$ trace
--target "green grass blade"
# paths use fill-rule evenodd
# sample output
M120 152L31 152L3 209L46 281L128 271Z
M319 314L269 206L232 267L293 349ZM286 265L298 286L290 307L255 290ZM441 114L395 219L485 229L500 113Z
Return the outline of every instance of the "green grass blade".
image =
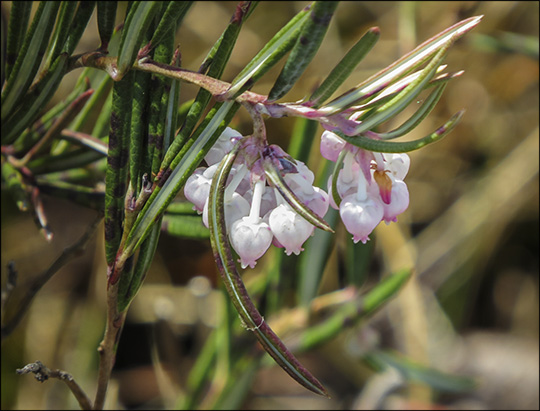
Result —
M274 101L285 95L292 87L303 73L315 55L319 48L325 35L334 12L338 4L338 1L315 1L309 17L302 26L302 30L279 76L271 90L268 97L268 101Z

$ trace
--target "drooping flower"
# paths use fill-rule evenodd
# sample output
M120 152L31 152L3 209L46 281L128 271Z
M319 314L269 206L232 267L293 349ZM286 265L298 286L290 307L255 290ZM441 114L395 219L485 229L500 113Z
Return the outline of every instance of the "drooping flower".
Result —
M339 207L331 194L330 203L333 208L339 209L342 220L346 228L353 236L354 242L362 241L364 243L369 240L369 235L380 222L384 221L388 224L393 221L397 221L397 216L406 210L409 204L409 195L407 187L403 180L408 172L410 161L408 154L379 153L370 152L348 144L337 135L326 130L321 138L321 152L325 158L337 160L340 152L347 149L342 168L338 173L336 181L336 190L341 200ZM332 177L328 182L328 191L332 192Z

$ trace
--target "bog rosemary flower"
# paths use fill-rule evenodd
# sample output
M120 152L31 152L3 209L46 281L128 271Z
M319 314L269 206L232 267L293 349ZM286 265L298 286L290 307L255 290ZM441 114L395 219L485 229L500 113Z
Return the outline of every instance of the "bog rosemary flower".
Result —
M270 185L263 166L262 161L273 161L285 184L303 204L321 218L326 214L330 202L328 194L324 190L313 186L314 175L304 163L293 159L278 146L261 145L260 141L247 137L242 141L243 149L229 175L224 195L225 221L231 245L240 257L239 261L243 268L255 266L258 259L263 256L271 245L282 248L288 256L293 253L297 255L303 250L302 245L313 234L315 227L291 207L278 189ZM213 177L219 162L242 137L233 129L227 127L205 158L208 167L199 167L185 184L184 193L187 199L194 204L194 209L201 214L203 223L208 227L209 192Z
M353 236L353 241L366 243L373 229L382 221L388 223L397 221L397 216L407 209L409 202L409 193L404 180L409 168L410 160L407 154L380 153L367 151L349 144L332 132L326 130L321 137L320 151L324 158L335 162L339 160L340 153L345 152L343 160L343 166L336 179L336 188L339 198L330 197L330 203L332 207L339 210L341 218L346 228ZM329 193L332 191L332 177L328 182Z

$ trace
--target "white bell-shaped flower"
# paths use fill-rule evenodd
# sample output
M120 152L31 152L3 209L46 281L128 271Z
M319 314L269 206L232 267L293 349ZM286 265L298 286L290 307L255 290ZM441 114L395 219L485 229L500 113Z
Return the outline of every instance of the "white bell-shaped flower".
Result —
M369 236L373 230L381 221L384 214L383 205L379 200L372 197L368 197L364 200L359 200L357 194L351 194L343 199L340 205L340 216L348 232L352 234L354 243L361 241L365 244L369 240Z
M235 221L230 228L229 238L234 249L239 255L242 268L250 267L254 268L258 259L265 253L272 243L273 235L268 225L260 218L254 220L248 216Z
M188 179L184 187L184 194L187 200L194 204L193 209L197 211L199 214L203 212L204 206L209 196L211 182L211 178L204 177L204 172L207 168L197 168L194 172Z
M220 162L224 156L226 154L230 152L234 145L234 141L230 140L233 138L241 138L242 136L239 132L229 127L227 127L222 133L216 142L213 146L208 152L204 158L209 166Z
M409 202L409 193L406 184L401 180L394 180L392 183L392 188L391 201L388 205L383 203L384 213L383 220L388 224L393 221L393 222L397 222L397 216L402 213L408 208Z
M324 131L321 137L320 147L320 151L323 157L329 160L334 162L338 160L339 155L343 150L345 146L346 142L334 133L329 131Z
M269 218L269 224L273 234L278 241L285 249L287 255L293 253L297 255L303 250L302 245L312 234L315 227L307 221L286 204L282 203L271 212Z

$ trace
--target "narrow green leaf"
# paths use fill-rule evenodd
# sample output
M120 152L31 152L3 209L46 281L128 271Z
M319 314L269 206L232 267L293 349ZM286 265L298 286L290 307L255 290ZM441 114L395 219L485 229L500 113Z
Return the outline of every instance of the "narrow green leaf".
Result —
M37 182L37 186L41 193L47 194L59 198L66 199L79 205L93 209L101 212L104 208L105 194L103 190L71 183L60 181L48 181L39 179Z
M132 110L130 130L130 158L129 162L130 176L130 183L135 193L139 193L141 189L141 178L143 173L146 173L150 170L143 170L141 166L143 159L143 152L146 148L146 144L148 137L148 103L151 74L142 72L135 72L132 95Z
M117 71L113 78L116 81L120 80L132 66L136 59L145 34L154 16L161 7L161 3L154 1L135 1L128 13L123 30L122 35L117 63Z
M285 95L292 87L303 73L317 52L328 28L329 23L338 4L338 1L316 1L310 14L310 18L306 19L296 43L279 76L271 90L268 97L268 101L274 101Z
M334 165L332 175L331 192L328 194L333 197L335 204L339 207L341 202L341 198L338 191L337 186L337 180L345 158L349 150L343 150L339 155L337 160Z
M219 270L228 293L245 327L254 332L260 343L267 352L292 378L311 391L321 395L328 396L327 392L317 379L311 375L308 370L303 367L266 323L251 300L234 263L225 225L224 196L226 181L231 169L240 145L237 145L233 151L225 156L218 167L212 181L209 200L209 223L212 247Z
M62 153L58 155L43 156L30 162L27 167L32 171L32 175L37 175L50 173L69 170L75 168L84 166L104 158L103 154L95 151L84 148L85 149L77 149Z
M150 45L148 48L148 52L154 47L160 44L163 38L176 30L176 28L182 20L193 3L192 1L169 1L165 11L162 16L158 25L150 41Z
M120 279L119 291L117 303L118 311L122 312L128 309L130 303L135 297L143 283L154 257L157 247L160 234L160 224L155 224L151 233L141 246L134 268L131 275L122 275Z
M29 159L42 149L44 145L48 143L50 140L58 137L63 129L68 125L82 108L86 102L94 92L91 88L78 96L55 120L45 134L25 155L20 161L22 165L26 164Z
M329 232L334 232L327 222L319 216L304 204L287 185L280 173L276 168L273 162L268 158L266 158L263 163L264 170L267 177L274 187L278 189L279 192L291 207L308 222L316 227Z
M117 6L118 1L97 1L97 12L98 28L101 44L99 49L103 51L108 51L108 46L114 31L116 18Z
M18 110L7 120L1 122L1 138L3 144L10 144L28 127L35 121L41 111L49 101L58 87L66 71L68 56L62 53L55 61L46 75L26 94L24 99Z
M77 7L77 2L71 1L62 1L61 3L55 28L48 46L48 50L45 54L45 62L42 71L47 70L51 63L60 55L70 32L73 17Z
M10 114L14 112L29 87L37 72L54 26L57 12L60 5L59 1L51 1L40 3L16 61L2 93L1 102L1 117L3 124Z
M89 122L94 109L98 108L98 104L102 104L104 96L112 89L110 88L112 80L105 72L98 70L91 70L90 76L90 83L96 91L91 97L81 112L70 125L69 128L76 131L80 130L85 125Z
M10 75L13 67L19 55L25 36L33 2L31 1L16 1L11 4L10 17L7 29L8 30L7 37L5 68L5 73L3 73L2 84Z
M308 100L309 106L317 107L329 98L348 77L364 57L369 53L380 37L380 31L377 26L368 30L352 48L347 53L331 72L323 82L313 93Z
M442 126L434 132L420 139L406 142L394 142L379 140L375 140L361 135L353 137L348 136L338 131L335 133L348 142L354 145L362 148L366 150L384 153L403 153L416 150L441 139L449 133L459 122L465 110L461 110L453 116Z
M13 144L13 148L15 153L22 155L42 137L49 128L56 117L62 113L80 94L88 89L88 84L82 82L78 82L73 90L66 98L49 110L29 127L23 131Z
M392 131L381 133L377 133L377 137L384 140L387 140L403 136L404 135L411 131L425 119L433 109L442 96L447 83L443 83L436 88L425 100L417 111L407 120L403 124Z
M108 165L105 179L106 185L105 210L105 242L107 265L112 264L115 259L121 239L123 230L122 225L124 218L124 198L127 190L129 163L130 128L132 108L132 97L134 72L130 72L123 80L114 83L113 92L112 112L110 121L109 146L107 160Z
M439 66L446 54L453 41L451 39L446 45L439 50L432 60L418 76L404 90L391 100L375 110L374 114L360 123L355 129L355 135L369 130L399 113L409 105L423 89L435 74Z
M299 35L304 22L309 18L309 11L312 6L307 6L289 21L261 50L244 68L234 79L230 88L227 92L224 97L229 98L234 98L249 88L284 56L294 45Z
M432 56L451 39L455 41L460 38L473 28L479 23L483 16L476 16L461 21L439 33L426 41L387 67L372 76L357 86L352 90L335 99L320 109L327 116L337 113L363 100L371 97L382 90L405 74L415 69Z
M78 7L73 20L69 34L69 35L62 51L70 55L73 53L81 38L87 26L91 16L95 7L96 1L85 1L87 0L78 2Z
M165 131L167 124L167 117L168 101L179 97L171 96L171 88L174 80L176 84L179 82L170 78L159 76L154 76L153 80L151 107L151 118L149 126L149 140L150 169L151 175L157 175L165 150L169 147L169 143L165 146ZM174 50L174 33L171 31L169 35L158 45L155 51L155 61L170 64L176 67L180 64L179 55L173 56ZM172 134L176 133L176 123ZM167 132L171 133L170 128ZM172 137L168 134L167 138Z

